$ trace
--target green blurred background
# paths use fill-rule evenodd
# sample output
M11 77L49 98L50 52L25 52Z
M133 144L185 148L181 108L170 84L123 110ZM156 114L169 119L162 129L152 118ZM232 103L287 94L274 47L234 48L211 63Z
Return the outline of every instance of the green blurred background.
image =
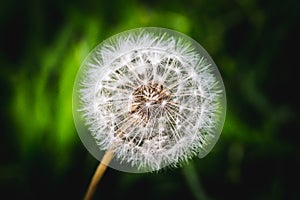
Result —
M72 116L72 89L75 76L82 61L93 48L104 39L125 30L142 26L159 26L173 29L185 33L199 42L210 54L215 61L222 75L227 93L228 109L224 129L216 146L208 156L202 159L196 158L182 168L163 170L157 173L143 174L130 174L112 169L108 170L98 188L95 199L176 199L182 195L181 199L300 199L299 184L299 115L299 80L297 70L299 66L297 60L299 52L299 1L219 0L166 1L160 0L134 1L117 0L103 1L90 0L80 1L66 1L13 0L0 3L0 84L1 92L0 103L1 111L0 126L0 189L1 199L82 199L90 179L98 163L85 149L76 132Z

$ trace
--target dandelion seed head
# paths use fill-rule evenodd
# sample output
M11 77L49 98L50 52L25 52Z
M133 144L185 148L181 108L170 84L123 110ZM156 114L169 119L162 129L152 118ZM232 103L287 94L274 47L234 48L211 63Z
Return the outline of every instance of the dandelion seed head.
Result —
M121 33L108 39L95 48L84 61L78 73L75 83L73 97L73 107L75 122L80 138L88 149L97 159L101 159L101 153L113 147L115 158L110 166L123 171L142 172L158 170L166 166L177 166L196 155L203 157L212 149L219 137L224 122L226 102L225 92L222 80L214 62L203 48L191 38L171 30L160 28L140 28Z

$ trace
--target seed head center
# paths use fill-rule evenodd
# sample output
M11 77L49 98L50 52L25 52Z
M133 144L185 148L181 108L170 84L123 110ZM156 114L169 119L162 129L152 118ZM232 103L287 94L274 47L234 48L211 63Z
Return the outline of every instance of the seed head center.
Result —
M168 109L168 102L170 102L171 96L169 90L162 85L154 82L150 82L146 84L138 86L133 93L133 101L132 101L130 113L139 115L144 122L148 122L157 112L161 112L161 114Z

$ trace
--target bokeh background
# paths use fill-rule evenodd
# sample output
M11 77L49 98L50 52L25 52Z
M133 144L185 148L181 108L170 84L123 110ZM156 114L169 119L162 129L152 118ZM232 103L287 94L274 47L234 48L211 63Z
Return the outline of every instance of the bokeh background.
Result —
M90 179L98 163L85 149L76 132L72 116L72 89L75 76L80 64L90 51L105 38L125 30L142 26L159 26L173 29L185 33L199 42L210 54L218 66L223 78L227 93L228 109L224 129L217 144L211 153L203 159L196 158L181 168L163 170L157 173L141 174L131 174L110 169L106 173L96 192L96 199L197 199L300 199L299 182L299 133L299 61L299 0L271 1L247 0L188 0L184 1L176 0L119 1L113 0L105 1L87 0L83 1L57 0L46 1L32 0L12 0L0 2L0 107L1 111L0 126L0 199L82 199Z

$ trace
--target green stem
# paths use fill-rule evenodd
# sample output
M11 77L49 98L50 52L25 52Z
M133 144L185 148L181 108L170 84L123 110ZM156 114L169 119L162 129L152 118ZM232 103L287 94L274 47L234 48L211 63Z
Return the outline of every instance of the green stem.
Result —
M198 177L195 166L194 165L191 161L187 166L183 167L183 175L184 175L188 185L194 195L197 200L206 200L208 199L205 193L200 180Z

